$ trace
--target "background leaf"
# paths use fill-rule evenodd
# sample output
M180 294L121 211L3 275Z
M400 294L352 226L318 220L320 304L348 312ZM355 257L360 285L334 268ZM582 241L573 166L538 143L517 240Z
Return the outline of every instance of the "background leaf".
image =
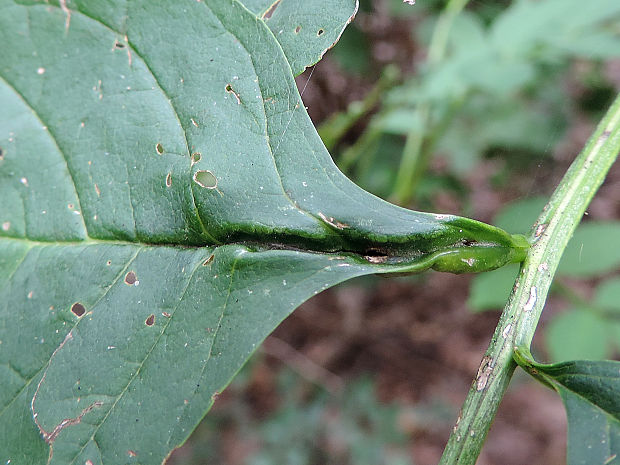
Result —
M602 359L609 355L609 350L611 346L609 339L609 324L589 309L575 309L558 315L548 324L546 332L546 341L550 357L554 360L570 360L578 357L593 360Z
M583 277L596 276L613 270L620 266L620 222L588 222L579 226L566 249L557 272L566 276Z

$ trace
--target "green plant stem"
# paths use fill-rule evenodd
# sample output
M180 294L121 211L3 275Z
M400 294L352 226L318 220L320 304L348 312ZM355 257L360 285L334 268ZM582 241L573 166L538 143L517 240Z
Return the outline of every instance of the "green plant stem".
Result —
M394 65L388 65L383 70L380 78L363 100L352 102L348 107L346 111L333 115L320 125L317 129L327 149L331 151L335 148L342 138L356 123L376 107L387 91L394 87L398 82L400 78L400 70ZM349 164L355 160L350 160Z
M371 125L370 124L359 139L352 145L346 149L338 159L337 162L338 167L345 173L351 175L356 162L361 158L362 154L371 152L375 148L379 141L382 134L381 130Z
M407 136L392 196L397 203L406 204L410 201L417 184L428 167L432 154L432 145L425 144L425 134L431 118L431 106L427 101L418 105L417 109L419 124L412 127ZM454 20L467 4L468 0L450 0L439 17L430 42L427 61L430 68L432 68L442 61L445 55L449 36Z
M523 264L510 297L501 317L477 375L468 394L439 465L474 465L481 450L485 438L516 366L513 356L516 347L527 354L562 253L591 200L620 151L620 94L600 123L583 150L570 167L532 229L530 240L532 246Z

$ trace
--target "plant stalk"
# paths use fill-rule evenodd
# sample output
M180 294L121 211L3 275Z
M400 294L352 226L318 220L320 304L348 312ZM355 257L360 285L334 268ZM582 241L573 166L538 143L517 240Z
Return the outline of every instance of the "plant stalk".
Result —
M619 94L580 154L575 160L560 183L532 229L529 240L532 246L525 260L483 360L440 461L440 465L474 465L480 453L485 439L516 366L513 356L516 347L528 352L536 328L551 284L562 254L593 196L604 180L608 171L620 152L620 98Z
M432 145L425 144L425 135L431 119L431 104L423 101L416 109L420 124L412 127L407 136L394 188L393 197L396 202L402 205L407 204L411 199L417 184L428 167L432 154ZM433 31L429 48L427 62L431 69L443 60L445 55L449 36L454 20L467 4L468 0L450 0L441 14Z

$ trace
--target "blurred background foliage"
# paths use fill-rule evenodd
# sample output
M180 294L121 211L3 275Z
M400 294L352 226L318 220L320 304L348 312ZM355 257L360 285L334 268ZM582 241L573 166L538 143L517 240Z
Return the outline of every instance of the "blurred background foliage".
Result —
M468 216L497 225L513 233L527 233L557 183L620 88L620 2L616 0L447 0L419 0L414 7L399 0L362 0L357 17L325 59L297 79L307 108L337 165L366 190L409 208ZM184 447L174 453L169 464L267 465L272 464L430 465L436 463L517 273L517 265L472 277L431 274L394 279L364 278L326 292L301 307L276 332L216 402L215 406ZM533 347L541 360L619 358L620 344L620 168L615 166L565 252ZM564 464L565 422L561 405L550 393L517 374L496 421L478 465Z

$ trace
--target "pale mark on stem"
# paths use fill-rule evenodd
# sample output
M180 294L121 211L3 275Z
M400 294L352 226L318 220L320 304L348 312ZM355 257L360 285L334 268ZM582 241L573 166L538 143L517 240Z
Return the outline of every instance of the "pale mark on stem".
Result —
M530 290L530 295L523 309L526 312L530 312L534 307L536 303L537 299L537 288L533 285Z
M510 333L510 332L512 328L512 324L508 323L502 332L502 336L506 339Z
M479 392L485 389L487 385L489 378L493 368L492 359L490 356L485 356L482 360L481 364L478 370L476 378L476 390Z

